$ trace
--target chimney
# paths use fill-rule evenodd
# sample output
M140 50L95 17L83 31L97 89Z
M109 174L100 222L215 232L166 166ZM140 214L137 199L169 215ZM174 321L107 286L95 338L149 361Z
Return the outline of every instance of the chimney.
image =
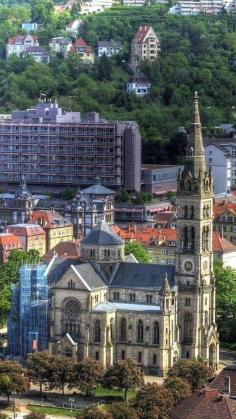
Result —
M206 399L215 399L219 397L219 393L218 389L212 389L206 388L202 391L204 391Z
M230 376L225 376L224 379L224 393L230 395L231 391L231 381Z

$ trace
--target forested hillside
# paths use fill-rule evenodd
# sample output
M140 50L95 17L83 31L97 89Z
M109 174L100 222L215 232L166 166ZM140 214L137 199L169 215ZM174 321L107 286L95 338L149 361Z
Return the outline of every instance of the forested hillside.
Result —
M118 7L103 13L84 18L85 24L80 35L97 51L97 40L108 39L120 40L124 45L123 53L112 59L97 59L94 66L84 65L74 53L65 58L52 56L50 65L38 64L30 59L21 59L12 57L5 61L5 43L8 37L20 33L20 22L32 18L44 23L44 29L38 34L41 45L47 47L49 39L54 36L65 35L65 25L78 15L76 10L57 16L53 13L50 0L41 0L40 9L38 0L33 0L30 6L7 7L3 5L0 9L0 113L7 112L15 108L25 108L35 103L41 91L45 91L50 96L57 99L64 108L85 111L98 111L105 117L112 119L136 119L139 123L144 141L165 142L172 136L177 126L189 128L191 121L191 105L194 90L198 90L201 100L201 113L204 130L210 130L218 122L234 122L234 114L236 86L236 16L228 15L213 17L206 16L184 17L167 15L165 7L157 6L146 8L130 9ZM154 64L143 63L143 69L150 79L152 84L150 97L139 98L126 94L126 84L130 75L128 66L131 40L139 25L146 23L152 25L161 42L161 56Z

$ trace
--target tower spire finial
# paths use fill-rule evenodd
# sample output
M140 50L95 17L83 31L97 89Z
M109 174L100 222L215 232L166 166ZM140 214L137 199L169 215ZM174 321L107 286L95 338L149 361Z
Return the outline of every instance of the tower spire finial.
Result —
M194 124L193 122L194 128L194 157L193 155L194 163L194 174L195 178L198 178L200 172L203 176L206 171L206 167L204 150L203 143L200 119L198 101L198 94L195 90L194 97Z

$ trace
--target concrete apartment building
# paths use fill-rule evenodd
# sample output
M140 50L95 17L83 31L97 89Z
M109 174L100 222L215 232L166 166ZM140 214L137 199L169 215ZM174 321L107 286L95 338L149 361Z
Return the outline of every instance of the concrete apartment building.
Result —
M57 103L46 102L41 100L33 109L12 112L11 119L0 119L0 185L19 183L22 173L24 173L29 185L40 185L40 191L44 184L47 191L52 187L53 189L71 186L88 186L93 185L95 176L100 177L102 184L113 189L125 188L130 191L140 191L141 178L141 138L138 126L134 121L120 121L110 122L103 119L96 112L87 113L83 119L79 112L63 112Z
M170 8L169 13L172 14L176 14L184 16L197 15L201 13L211 15L216 15L225 11L229 13L235 8L234 3L230 0L202 0L198 1L190 0L184 0L177 3L177 4Z
M142 174L141 178L142 186L142 191L145 192L150 193L155 196L159 196L164 195L168 192L177 192L177 179L179 171L183 171L183 166L179 165L163 165L143 164L142 167Z

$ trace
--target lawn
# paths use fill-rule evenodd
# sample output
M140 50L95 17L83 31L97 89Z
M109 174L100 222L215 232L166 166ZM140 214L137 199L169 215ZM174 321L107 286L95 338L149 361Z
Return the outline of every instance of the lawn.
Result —
M28 405L28 409L32 412L43 413L49 415L61 416L76 417L80 412L80 410L75 410L74 408L72 412L68 409L58 408L43 406L34 406Z
M97 397L107 399L111 398L124 399L124 390L116 389L107 389L100 385L98 385L95 391L95 397ZM133 390L129 390L128 393L128 398L134 398L135 394L135 391Z

